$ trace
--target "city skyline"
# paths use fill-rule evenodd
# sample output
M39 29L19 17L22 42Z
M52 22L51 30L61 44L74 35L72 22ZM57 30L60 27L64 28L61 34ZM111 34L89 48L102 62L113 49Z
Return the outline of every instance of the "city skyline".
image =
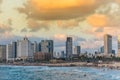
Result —
M112 36L108 34L105 34L104 37L104 45L99 47L99 49L98 50L93 52L94 53L89 52L86 50L85 52L81 52L81 50L84 49L80 46L82 45L75 44L74 46L73 43L78 41L73 41L73 38L71 37L66 37L65 46L64 44L65 48L65 49L59 52L58 53L55 49L54 42L54 40L41 40L38 44L36 41L32 42L25 36L23 39L15 41L16 42L12 41L11 42L11 43L5 45L1 45L0 43L0 56L1 60L13 61L16 60L31 60L36 59L36 60L40 58L41 56L41 61L43 59L47 59L47 60L55 58L64 58L68 60L72 60L72 58L78 58L79 56L86 55L89 57L94 55L95 56L99 55L100 56L109 56L113 55L114 56L119 57L119 48L120 50L119 43L120 45L119 40L119 35L118 38L118 43L117 41L118 45L118 52L117 52L113 49L112 40ZM42 58L42 56L43 56L45 57Z
M76 39L73 35L73 37L71 36L66 36L66 39L62 45L64 45L65 48L62 49L58 51L56 49L56 47L60 46L56 44L54 40L55 39L44 39L46 38L42 39L42 38L37 41L35 39L31 40L30 39L29 37L25 36L21 38L16 40L12 40L8 43L4 44L0 44L1 46L3 45L4 47L4 45L8 46L12 44L13 46L13 44L17 46L18 44L16 43L18 43L21 42L19 43L24 42L21 40L28 40L29 43L30 41L31 47L31 48L35 49L33 51L34 53L38 51L44 52L48 51L46 52L49 52L49 50L50 49L46 50L48 49L46 48L51 48L52 45L54 48L54 49L50 51L50 53L53 52L51 53L55 52L60 52L65 51L66 53L69 52L74 54L74 50L76 52L78 46L80 51L80 52L84 53L88 52L89 53L99 52L103 53L104 49L105 50L104 54L105 53L111 54L114 49L116 53L117 53L119 52L115 50L118 50L119 48L119 34L117 37L116 42L118 46L117 47L117 48L114 47L113 42L113 38L114 38L113 36L109 34L106 34L102 37L104 38L103 41L103 45L101 46L97 46L95 51L93 48L88 48L93 50L93 52L89 52L91 51L85 49L85 51L83 51L84 49L84 47L80 47L82 46L78 44L78 38L79 40L78 36ZM61 44L58 40L57 42ZM41 50L43 47L43 51ZM51 46L49 45L52 44Z
M8 43L12 40L20 39L20 38L25 36L25 35L33 39L51 38L55 40L56 42L57 43L57 41L61 41L62 44L64 44L64 43L66 36L71 35L76 36L74 37L79 37L78 42L83 48L87 50L90 49L89 51L93 52L92 50L97 50L98 48L96 49L97 46L102 46L103 44L103 38L102 36L109 33L111 35L116 39L118 34L120 34L120 29L119 31L120 23L119 25L120 18L119 14L120 10L120 0L71 0L60 0L62 1L54 0L50 0L52 1L46 0L0 0L0 27L0 38L1 36L0 43L3 44ZM64 45L57 44L57 49L61 51L60 48L65 48ZM116 50L117 46L117 45L116 41L113 40L113 45Z
M0 80L88 80L86 79L93 80L120 80L120 0L0 0L0 74Z

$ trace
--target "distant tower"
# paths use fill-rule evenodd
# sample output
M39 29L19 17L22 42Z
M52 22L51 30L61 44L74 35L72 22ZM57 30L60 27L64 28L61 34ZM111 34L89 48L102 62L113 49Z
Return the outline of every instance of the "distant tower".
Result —
M66 57L67 59L71 59L72 57L73 50L71 49L73 49L72 38L73 37L67 37L66 44Z
M38 45L36 41L33 43L32 44L33 53L39 52Z
M104 51L105 55L112 54L112 36L107 34L105 35L104 36Z
M6 59L6 45L0 45L0 59L1 61L5 61Z
M74 50L74 54L77 54L79 56L81 52L81 47L79 46L75 46Z
M100 49L100 53L104 53L104 47L103 45Z
M41 52L45 53L49 53L53 54L54 47L53 40L42 40L40 44L40 48Z
M118 37L118 57L120 57L120 34Z
M12 42L12 46L14 57L15 59L17 56L17 42Z
M28 39L27 37L24 37L23 40L18 41L17 44L17 58L24 59L32 59L33 57L33 53L32 44Z
M17 56L17 42L11 42L11 44L7 44L6 49L6 59L9 60L14 60Z

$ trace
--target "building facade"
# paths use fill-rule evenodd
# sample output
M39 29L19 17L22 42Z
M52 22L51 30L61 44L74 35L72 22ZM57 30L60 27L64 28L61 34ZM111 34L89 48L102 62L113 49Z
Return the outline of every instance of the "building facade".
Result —
M0 60L2 61L6 61L6 45L0 45Z
M71 59L72 57L73 51L72 38L73 37L67 37L66 44L66 57L67 59Z
M7 44L6 47L6 57L7 61L10 60L14 60L14 56L12 46L12 44Z
M112 36L107 34L105 35L104 36L104 51L105 55L112 54Z
M118 37L118 57L120 57L120 34Z
M37 61L35 62L40 61L49 61L50 60L52 55L48 53L36 52L38 53L34 53L34 61Z
M33 53L35 53L39 52L39 47L36 41L33 43L32 44Z
M100 49L100 53L104 53L104 47L103 45Z
M15 42L11 42L11 44L7 44L6 47L6 57L7 61L11 60L15 60L17 55L17 43Z
M12 51L13 49L14 58L18 57L17 56L17 42L12 42Z
M17 54L18 52L17 57L19 59L33 59L33 53L32 44L28 39L26 36L24 39L17 42Z
M81 51L81 47L79 46L75 46L74 50L74 54L80 55Z
M54 49L54 45L53 40L42 40L40 44L40 52L45 53L49 53L53 54Z

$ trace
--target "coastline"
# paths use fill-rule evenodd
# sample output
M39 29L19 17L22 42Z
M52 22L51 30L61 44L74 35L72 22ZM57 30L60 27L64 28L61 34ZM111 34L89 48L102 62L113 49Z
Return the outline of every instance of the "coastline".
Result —
M90 62L92 63L82 62L69 62L65 63L0 63L0 65L7 65L20 66L42 66L55 67L89 67L102 68L106 68L115 69L119 69L120 71L120 62L116 62L106 63L94 63Z

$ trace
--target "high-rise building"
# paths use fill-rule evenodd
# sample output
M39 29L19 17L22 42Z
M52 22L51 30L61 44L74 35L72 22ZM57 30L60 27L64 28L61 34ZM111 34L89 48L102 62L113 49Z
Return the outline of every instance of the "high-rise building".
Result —
M40 48L41 52L45 53L49 53L53 54L54 47L53 40L42 40L40 44Z
M74 50L74 54L80 55L81 51L81 47L79 46L75 46Z
M33 43L32 44L33 53L35 53L39 52L39 50L37 42L36 41Z
M6 59L6 45L0 45L0 59L1 61L5 61Z
M104 47L103 45L100 49L100 53L104 53Z
M64 51L60 51L62 52L56 52L54 56L54 58L58 58L57 59L61 58L61 59L65 58L66 55L65 55Z
M9 60L14 60L16 58L17 54L17 43L15 42L11 42L11 44L7 44L6 49L6 59Z
M12 46L14 57L15 59L17 56L17 42L12 42Z
M120 34L118 37L118 57L120 57Z
M72 57L73 49L72 51L73 47L72 42L72 37L67 37L66 44L66 57L67 59L71 59Z
M33 59L33 53L32 44L28 39L26 36L24 39L17 42L17 54L18 52L17 57L19 59Z
M65 58L65 52L63 51L61 51L61 58Z
M104 36L104 51L105 55L112 54L112 36L107 34L105 35Z
M112 50L112 54L116 55L115 54L115 50Z
M38 46L38 51L41 52L41 43L39 43Z
M6 57L7 61L10 60L14 60L14 54L13 53L12 44L7 44L6 49Z

